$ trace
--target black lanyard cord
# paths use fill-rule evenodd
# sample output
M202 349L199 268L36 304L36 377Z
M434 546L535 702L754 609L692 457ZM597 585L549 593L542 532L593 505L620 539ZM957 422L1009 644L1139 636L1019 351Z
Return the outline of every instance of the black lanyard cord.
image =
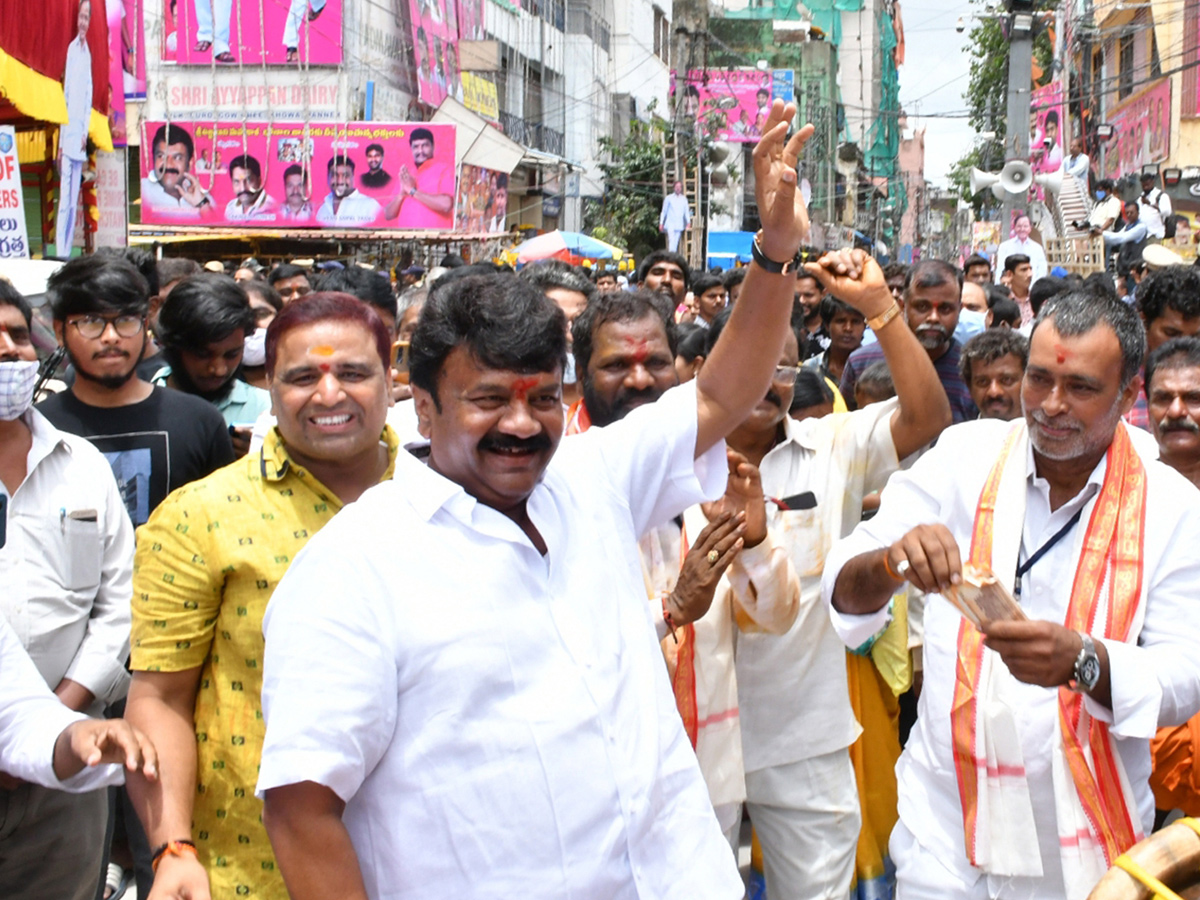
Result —
M1060 529L1038 549L1033 553L1027 561L1017 566L1014 593L1019 598L1021 591L1021 582L1026 573L1048 552L1073 529L1080 519L1083 511L1082 506L1064 526Z

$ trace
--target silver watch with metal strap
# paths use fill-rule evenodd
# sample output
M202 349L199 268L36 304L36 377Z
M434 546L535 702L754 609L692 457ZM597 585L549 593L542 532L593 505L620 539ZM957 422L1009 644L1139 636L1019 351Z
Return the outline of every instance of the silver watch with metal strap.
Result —
M1075 661L1072 681L1070 687L1074 692L1091 692L1099 682L1101 674L1101 667L1100 662L1093 639L1088 633L1078 632L1082 642L1082 647Z

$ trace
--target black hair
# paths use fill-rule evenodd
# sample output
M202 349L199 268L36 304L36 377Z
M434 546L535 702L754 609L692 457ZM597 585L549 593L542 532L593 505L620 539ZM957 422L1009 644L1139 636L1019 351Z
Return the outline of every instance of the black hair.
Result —
M488 264L475 264L473 265L464 265L448 269L431 282L428 286L431 290L444 286L458 279L474 276L488 276L496 274L496 269Z
M861 318L865 318L861 312L851 305L831 295L827 295L821 299L818 309L823 324L827 329L836 314L840 312L852 314Z
M989 259L981 254L975 253L968 257L964 262L962 267L964 272L969 272L973 267L982 265L987 267L990 273L991 269L991 263Z
M1115 188L1115 184L1112 179L1105 178L1098 180L1095 184L1095 190L1104 190L1109 193L1113 192Z
M288 178L294 175L298 175L302 177L304 182L307 183L309 179L307 174L301 165L297 164L292 164L287 167L283 174L284 182Z
M1056 126L1059 124L1059 116L1057 110L1051 109L1046 114L1044 118L1044 124L1053 121Z
M255 318L244 289L233 279L226 275L205 272L182 280L170 293L160 309L155 334L165 351L201 351L214 342L224 340L239 329L247 336L255 330Z
M1086 334L1102 323L1112 329L1118 339L1122 356L1122 366L1120 388L1124 390L1141 369L1146 352L1145 330L1138 314L1132 307L1113 296L1103 296L1085 291L1071 291L1052 297L1034 321L1031 337L1044 321L1052 321L1059 334L1064 337L1074 337Z
M1042 276L1030 286L1029 299L1033 314L1037 315L1046 301L1060 293L1067 291L1070 287L1065 280L1056 276Z
M1094 295L1114 299L1119 299L1111 275L1104 272L1094 272L1084 278L1082 289Z
M788 412L820 405L833 403L834 397L832 390L819 370L808 368L802 368L797 374L797 378L793 391L793 397Z
M410 378L413 385L429 391L439 412L438 381L446 359L455 348L463 346L477 363L488 368L527 373L540 373L565 369L567 350L565 315L556 304L533 286L511 275L494 275L464 277L430 292L413 336L410 351Z
M734 287L743 283L747 273L747 267L740 267L728 270L723 277L723 281L726 288L732 292Z
M707 272L703 272L695 277L690 287L693 294L697 299L705 292L713 288L720 287L724 288L724 282L721 276Z
M248 296L256 295L266 302L278 312L282 310L284 305L281 297L278 291L266 282L259 279L255 279L240 283Z
M164 281L159 277L157 268L158 264L151 252L143 247L127 247L105 247L96 249L96 255L108 258L122 259L133 265L146 281L151 297L159 294Z
M340 166L349 167L353 173L356 166L355 160L343 151L339 150L332 156L331 156L327 165L327 176L332 174L335 167Z
M299 276L303 276L307 279L310 279L309 271L301 267L287 263L281 263L272 269L267 278L267 281L272 287L280 281L290 279Z
M518 276L544 293L552 289L563 289L583 294L589 302L597 293L596 287L582 269L560 260L546 260L527 265L519 272Z
M370 143L366 148L364 152L369 155L372 151L376 151L382 155L385 153L384 149L382 145L378 143Z
M995 303L999 300L1007 300L1011 299L1011 291L1007 286L1000 284L990 284L985 286L986 288L988 310L992 309Z
M1022 371L1028 363L1029 341L1015 329L993 327L975 335L964 344L960 353L959 370L963 380L969 386L972 376L972 367L974 363L988 365L1008 355L1014 355L1019 359Z
M438 266L449 269L463 267L467 265L466 261L459 255L455 254L446 254L440 261Z
M180 144L184 145L187 151L189 162L194 156L194 143L191 134L184 128L172 123L160 126L155 133L152 142L152 154L161 143L169 146Z
M659 249L652 252L643 259L638 269L636 281L640 284L644 283L646 277L652 267L660 262L672 263L680 267L683 274L685 288L691 286L691 271L689 265L682 255L666 250Z
M598 293L577 317L571 327L573 353L576 363L576 370L581 382L588 377L588 368L594 345L594 337L600 326L610 322L635 322L647 317L657 317L663 326L672 358L677 354L679 335L674 319L674 311L672 302L657 292L640 288L634 291L621 291Z
M231 178L234 168L246 169L261 185L261 167L256 158L247 154L242 154L231 160L228 164L228 168Z
M149 310L150 287L145 278L128 260L116 255L95 254L71 259L48 279L46 293L55 321L64 321L69 315L113 312L146 316Z
M1022 315L1020 308L1016 302L1005 297L995 299L989 308L992 316L991 328L999 328L1003 323L1007 323L1011 328L1020 328Z
M1023 254L1013 254L1006 257L1004 267L1004 272L1014 272L1018 266L1031 263L1030 256Z
M501 188L508 189L509 181L509 174L504 172L498 172L496 180L496 187L497 189Z
M378 310L389 315L394 321L398 314L398 304L388 279L383 274L353 265L346 268L331 270L321 277L314 289L319 292L338 292L352 295Z
M1165 313L1168 308L1173 309L1186 319L1200 317L1200 273L1195 266L1182 264L1163 267L1147 275L1139 285L1136 294L1138 307L1147 326Z
M882 401L895 396L895 386L886 360L878 360L865 368L855 381L855 390L864 392L876 401Z
M911 298L914 288L932 288L947 284L953 284L957 286L960 294L964 279L963 271L955 266L942 260L932 259L924 259L909 267L904 286L904 298Z
M410 145L415 141L419 139L428 140L432 145L434 142L434 138L433 134L429 129L422 127L418 127L411 132L409 136Z
M160 291L162 286L199 274L205 270L194 260L183 257L164 257L156 262L156 276Z
M1148 399L1154 373L1159 370L1200 367L1200 338L1189 336L1173 338L1165 342L1149 354L1145 364L1144 390Z
M23 295L7 279L0 277L0 306L8 306L16 308L22 315L25 320L27 328L32 328L32 307Z
M590 274L591 279L594 284L598 282L602 277L609 277L616 281L618 277L618 271L613 269L603 268L594 268Z
M693 363L697 358L705 355L707 330L695 324L688 323L677 326L678 339L675 357L681 357L689 363Z
M883 267L883 272L885 281L890 280L896 277L901 277L905 279L905 283L907 283L910 267L906 264L898 262L892 262Z

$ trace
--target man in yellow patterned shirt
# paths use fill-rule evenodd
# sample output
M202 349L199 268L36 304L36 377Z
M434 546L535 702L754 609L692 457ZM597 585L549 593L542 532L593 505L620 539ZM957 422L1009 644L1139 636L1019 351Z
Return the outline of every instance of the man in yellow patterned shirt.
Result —
M266 367L277 426L267 437L261 450L171 494L139 531L134 574L132 664L134 672L126 716L153 739L162 760L159 782L130 777L129 790L155 853L156 875L151 899L181 897L202 900L212 897L288 898L262 820L262 804L254 795L264 734L260 695L263 651L262 619L270 596L296 554L339 509L379 482L391 478L399 443L384 419L390 402L390 337L376 312L345 293L318 293L289 304L273 321L266 338Z

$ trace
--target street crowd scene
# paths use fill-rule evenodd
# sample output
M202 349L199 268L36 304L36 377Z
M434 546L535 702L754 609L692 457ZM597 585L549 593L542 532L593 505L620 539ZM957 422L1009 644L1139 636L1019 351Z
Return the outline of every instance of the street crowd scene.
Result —
M152 900L370 898L1061 898L1083 900L1131 848L1181 816L1200 815L1200 612L1200 268L1157 253L1170 217L1149 186L1123 208L1101 184L1090 222L1112 251L1113 268L1085 277L1052 269L1023 215L996 255L881 265L862 248L800 258L809 225L796 167L812 126L788 133L796 109L775 100L752 158L761 227L748 266L696 272L673 248L650 252L630 277L555 261L512 268L446 257L437 268L395 271L245 262L234 271L126 247L69 259L45 291L60 354L39 360L29 300L0 280L0 897L74 900L135 895Z

